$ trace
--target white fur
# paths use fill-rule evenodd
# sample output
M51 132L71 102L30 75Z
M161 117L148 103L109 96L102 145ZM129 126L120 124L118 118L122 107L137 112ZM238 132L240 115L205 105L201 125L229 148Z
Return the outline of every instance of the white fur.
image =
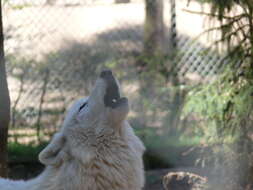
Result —
M125 119L128 112L128 105L113 109L104 106L103 99L107 83L101 77L96 83L95 87L89 98L78 100L70 109L66 117L61 129L54 137L48 146L40 153L39 158L42 163L46 165L46 168L40 176L32 180L26 181L13 181L5 179L0 179L0 190L141 190L144 185L144 173L142 157L145 148L140 140L134 133L131 127ZM88 105L79 111L80 106L88 100Z

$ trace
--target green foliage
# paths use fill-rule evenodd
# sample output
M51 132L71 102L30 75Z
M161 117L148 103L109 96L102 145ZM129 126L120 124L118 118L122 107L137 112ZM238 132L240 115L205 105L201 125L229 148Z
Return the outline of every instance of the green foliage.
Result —
M253 78L252 72L250 69L250 64L245 63L240 68L236 70L230 67L222 74L220 75L218 79L207 85L200 86L189 93L184 110L184 115L192 114L200 120L198 121L204 120L204 126L198 125L199 129L204 133L209 146L212 153L203 154L203 157L198 160L198 164L204 166L212 163L219 177L217 178L224 178L222 183L227 180L231 181L231 179L235 181L235 183L242 185L248 184L251 179L251 175L250 172L252 164L251 153L253 149L253 143L251 138L253 121L253 103L252 99L253 95ZM238 171L238 175L233 174L234 171Z
M26 161L24 162L31 161L37 161L38 157L38 154L45 148L48 143L46 142L44 142L39 145L34 145L32 144L26 145L18 143L9 143L8 146L8 157L10 161L15 162L15 161L19 162Z
M206 126L201 128L209 139L217 139L221 144L218 146L213 146L212 149L217 151L213 154L217 157L219 152L223 153L218 162L229 167L225 169L221 167L225 175L219 174L220 178L226 176L230 177L230 182L233 181L245 187L248 183L252 184L253 175L252 160L251 155L253 144L251 136L252 132L253 118L253 103L252 101L253 89L252 85L253 81L253 3L249 0L226 0L222 1L216 0L207 0L203 2L210 3L211 7L210 12L200 12L213 20L219 21L219 26L215 21L215 26L211 25L207 31L214 35L215 39L215 44L222 48L227 54L226 60L229 64L228 68L217 80L206 86L195 89L188 98L186 113L194 112L202 119L206 120ZM236 180L226 173L228 170L235 172L235 168L238 172ZM217 31L221 33L221 37L217 40ZM227 151L223 151L225 146L227 146Z
M240 137L241 130L241 126L246 128L252 122L250 118L252 114L253 108L252 96L253 92L253 85L252 87L253 78L249 78L249 73L241 73L244 72L240 69L236 71L230 68L228 69L216 80L207 85L200 86L189 93L184 110L186 115L187 114L195 112L199 117L206 119L207 123L206 125L206 129L211 128L208 132L212 131L212 133L206 134L212 137L215 135L219 138L224 140L224 137L231 137L230 134L234 137Z

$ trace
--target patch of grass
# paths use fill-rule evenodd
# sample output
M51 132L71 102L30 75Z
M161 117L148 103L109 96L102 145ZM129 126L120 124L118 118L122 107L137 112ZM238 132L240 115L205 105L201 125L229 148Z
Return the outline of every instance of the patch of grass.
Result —
M155 130L146 129L148 130L143 130L138 131L137 129L136 133L142 140L144 142L146 149L144 156L144 162L146 169L168 168L175 167L181 165L191 166L194 165L195 160L198 156L195 152L184 156L184 153L192 149L192 147L197 147L201 144L202 138L201 136L188 136L184 135L178 136L170 136L158 135Z
M27 4L23 4L21 5L11 5L11 8L17 10L21 10L25 8L31 7L33 5Z
M185 162L182 159L182 152L186 151L188 148L199 145L202 137L192 137L192 138L184 136L178 137L164 137L157 135L154 133L146 133L147 136L141 136L147 150L144 155L144 161L146 169L169 168L173 167L179 163ZM9 154L9 158L10 162L38 162L38 155L46 146L49 142L44 142L38 145L34 143L26 144L22 144L12 142L8 144ZM195 158L188 157L185 164L190 164L194 162L191 160Z
M8 157L10 162L22 162L37 161L38 159L38 154L45 148L48 143L49 142L44 142L39 145L31 145L33 144L26 145L18 143L9 143L8 146Z

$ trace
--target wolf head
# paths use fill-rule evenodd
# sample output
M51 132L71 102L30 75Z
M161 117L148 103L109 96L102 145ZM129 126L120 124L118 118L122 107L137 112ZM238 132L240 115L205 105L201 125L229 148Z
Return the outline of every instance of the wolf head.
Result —
M85 98L78 101L71 107L66 117L63 125L64 127L79 126L79 127L96 131L98 133L106 128L110 128L114 130L120 129L119 127L126 117L129 111L129 107L127 98L121 96L120 92L120 88L118 82L115 78L110 70L106 70L101 72L100 76L97 80L94 88L88 98Z
M46 165L51 165L58 166L65 161L72 159L77 159L84 163L87 162L96 156L97 151L104 142L110 143L110 138L125 138L123 132L125 130L123 126L129 110L129 106L127 98L121 97L120 88L118 82L115 78L110 70L106 70L101 72L101 73L95 84L95 86L89 97L81 99L74 103L66 115L61 131L56 134L51 142L39 155L39 160Z

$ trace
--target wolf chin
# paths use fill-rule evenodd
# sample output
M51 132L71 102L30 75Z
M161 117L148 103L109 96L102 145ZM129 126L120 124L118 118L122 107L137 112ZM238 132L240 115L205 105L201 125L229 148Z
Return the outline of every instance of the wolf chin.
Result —
M43 173L36 178L28 181L14 181L6 179L0 179L0 190L141 190L144 185L144 173L142 156L145 148L140 140L134 133L126 118L129 111L129 106L127 98L121 97L119 85L117 81L110 70L102 71L89 97L81 99L75 102L69 110L66 116L62 127L59 132L55 134L49 145L39 154L39 159L46 167Z

